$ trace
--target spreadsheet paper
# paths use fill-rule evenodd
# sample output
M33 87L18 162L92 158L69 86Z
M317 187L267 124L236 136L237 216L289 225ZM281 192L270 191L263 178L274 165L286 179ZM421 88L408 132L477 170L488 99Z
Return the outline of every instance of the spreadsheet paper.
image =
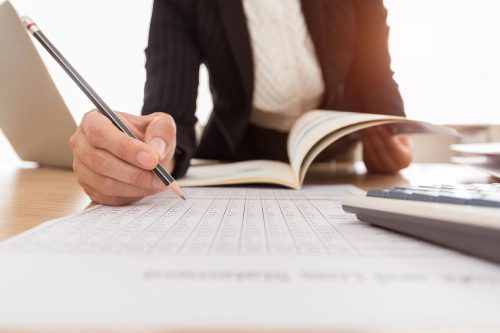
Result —
M405 255L435 255L439 253L438 248L430 247L424 242L409 239L358 221L351 215L342 210L339 198L344 195L363 193L354 187L344 186L331 188L311 188L301 191L281 189L239 188L185 188L187 200L181 200L172 193L168 192L146 198L137 203L123 207L95 206L75 215L45 224L9 242L8 247L16 251L75 254L136 254L169 255L313 255L331 256L388 254Z
M95 206L73 215L45 223L0 244L0 329L52 327L73 328L179 329L230 330L265 329L387 329L408 328L496 330L500 327L500 266L363 223L341 209L340 197L364 193L353 186L333 186L307 186L299 191L273 188L237 187L185 188L186 202L167 192L145 198L137 203L123 207Z

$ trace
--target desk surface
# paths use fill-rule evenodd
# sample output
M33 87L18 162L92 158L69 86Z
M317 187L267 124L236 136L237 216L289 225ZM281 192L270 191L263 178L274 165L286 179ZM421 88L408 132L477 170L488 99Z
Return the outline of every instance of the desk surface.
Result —
M4 165L0 167L0 230L0 240L6 239L31 228L45 221L80 211L91 203L79 186L73 173L68 170L37 168L30 166ZM416 164L396 175L367 175L361 163L353 166L328 164L313 167L305 182L309 184L333 184L348 183L353 184L365 190L372 188L388 187L415 184L462 183L479 183L492 182L487 174L471 168L462 166L445 164Z

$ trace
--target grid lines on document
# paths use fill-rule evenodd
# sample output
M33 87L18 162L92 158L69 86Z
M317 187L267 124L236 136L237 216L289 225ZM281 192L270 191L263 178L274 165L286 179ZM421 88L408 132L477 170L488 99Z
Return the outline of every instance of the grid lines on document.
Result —
M122 207L97 206L78 214L45 224L15 239L8 244L11 249L39 253L116 254L189 255L317 255L323 256L388 254L409 255L436 254L436 249L428 245L358 221L350 214L345 213L341 208L340 196L350 194L347 187L336 190L309 190L297 191L284 189L223 187L217 188L186 188L186 195L189 199L184 201L167 192L159 195L148 197L133 205Z

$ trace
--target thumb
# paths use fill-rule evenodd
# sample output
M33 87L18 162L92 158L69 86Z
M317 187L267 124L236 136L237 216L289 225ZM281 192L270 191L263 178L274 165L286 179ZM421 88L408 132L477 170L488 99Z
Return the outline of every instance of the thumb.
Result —
M174 153L176 142L176 130L175 123L171 116L163 113L147 116L151 117L145 131L144 141L152 147L156 151L160 161L171 159Z

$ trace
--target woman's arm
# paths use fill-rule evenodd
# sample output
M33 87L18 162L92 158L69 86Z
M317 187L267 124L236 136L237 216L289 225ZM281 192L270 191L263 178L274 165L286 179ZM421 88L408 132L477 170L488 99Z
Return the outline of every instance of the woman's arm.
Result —
M174 177L182 176L186 172L191 158L196 148L195 125L197 120L195 116L199 69L201 62L201 56L195 41L195 2L188 0L154 0L150 29L148 45L146 49L146 72L147 76L144 94L144 103L142 114L147 115L157 112L169 113L174 119L177 129L177 143L175 159Z
M388 48L388 41L389 29L386 22L387 13L382 0L355 0L355 6L357 23L357 29L355 53L350 78L355 88L356 97L359 103L360 111L368 113L388 114L404 116L404 106L397 84L393 78L393 72L391 68L391 60ZM393 136L385 128L373 128L362 132L363 153L363 159L367 168L370 172L383 173L394 173L407 166L411 163L413 156L413 146L408 136Z
M355 0L354 4L356 15L356 40L353 63L347 79L354 88L357 100L362 112L368 113L385 114L404 116L404 105L397 84L393 78L393 72L391 68L391 60L388 47L389 28L386 23L387 13L382 0Z

